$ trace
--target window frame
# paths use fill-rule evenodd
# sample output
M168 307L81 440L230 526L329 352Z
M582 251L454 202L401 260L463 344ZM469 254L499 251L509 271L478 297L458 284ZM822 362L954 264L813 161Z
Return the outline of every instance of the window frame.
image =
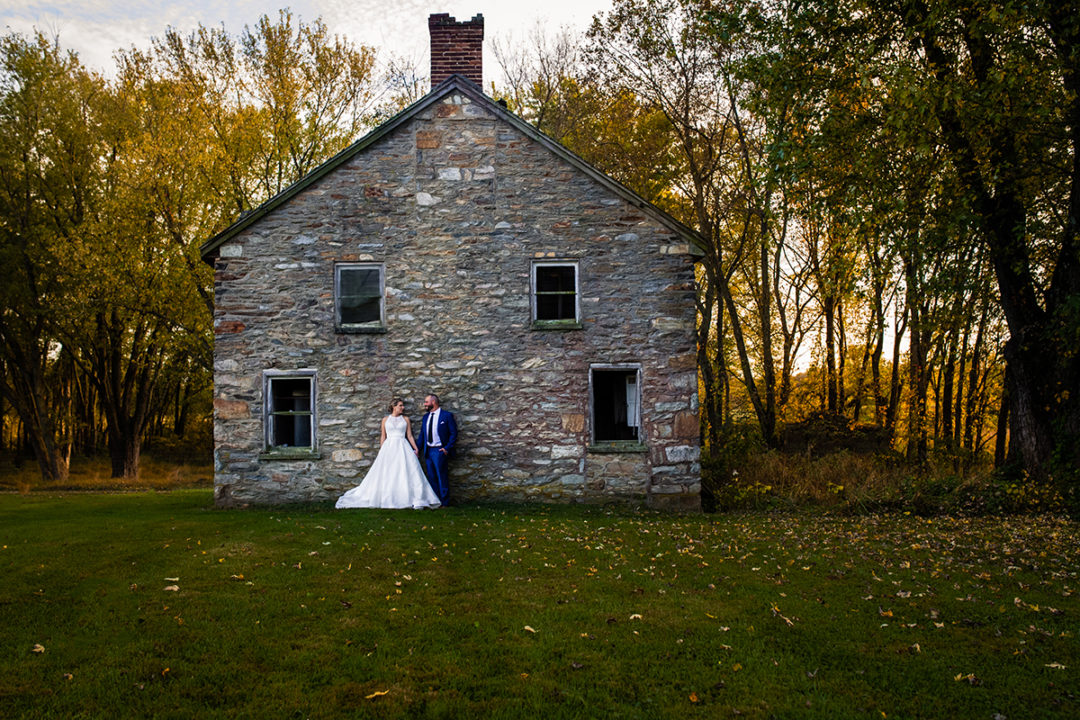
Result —
M317 369L303 368L294 370L281 370L269 369L263 371L262 385L263 395L263 452L260 459L297 459L318 458L318 394ZM281 380L308 380L310 389L309 394L310 408L309 412L274 412L272 388L274 382ZM306 415L310 417L310 426L311 446L281 446L273 444L275 415Z
M643 371L641 363L594 363L589 365L588 387L590 451L606 453L638 453L647 452L643 418L644 413L643 396ZM637 395L637 435L637 440L597 440L595 375L596 371L613 371L627 373L634 372Z
M372 262L352 262L340 261L334 263L333 287L335 328L340 333L377 333L386 332L386 271L384 263ZM342 320L341 299L342 301L341 282L342 271L351 269L364 270L377 270L379 281L378 297L379 303L379 320L362 323L347 323Z
M562 259L547 258L532 261L530 271L530 307L532 328L539 330L574 330L583 328L581 310L581 283L580 262L575 259ZM538 291L537 270L543 267L572 267L574 272L574 318L547 320L538 318L538 304L537 299L539 294L568 294L543 292Z

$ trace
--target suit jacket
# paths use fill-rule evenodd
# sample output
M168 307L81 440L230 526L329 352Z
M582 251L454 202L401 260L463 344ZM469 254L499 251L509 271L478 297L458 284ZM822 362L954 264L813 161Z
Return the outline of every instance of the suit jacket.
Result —
M441 408L436 430L443 446L447 451L448 455L452 455L457 436L457 427L454 415L445 409ZM418 446L421 454L426 450L427 442L427 424L430 413L425 413L421 421Z

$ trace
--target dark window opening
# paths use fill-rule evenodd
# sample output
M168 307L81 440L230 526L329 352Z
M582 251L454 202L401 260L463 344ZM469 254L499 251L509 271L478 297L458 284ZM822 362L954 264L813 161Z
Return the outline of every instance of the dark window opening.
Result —
M564 320L577 320L577 290L576 269L575 265L536 265L535 270L535 297L536 321Z
M636 369L598 370L594 368L592 377L593 385L593 405L594 437L597 442L640 441L640 431L638 373Z
M308 378L270 378L269 383L271 430L270 435L270 446L275 447L291 447L308 448L312 447L312 381Z

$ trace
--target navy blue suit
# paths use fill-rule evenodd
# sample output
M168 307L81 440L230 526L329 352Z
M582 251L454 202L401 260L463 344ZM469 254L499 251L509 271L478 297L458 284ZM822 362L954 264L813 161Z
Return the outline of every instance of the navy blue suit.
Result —
M425 413L421 422L418 447L426 468L429 482L439 498L441 503L445 505L448 497L448 461L457 438L457 428L455 419L452 413L440 407L437 426L434 430L441 442L441 447L429 447L427 438L430 413Z

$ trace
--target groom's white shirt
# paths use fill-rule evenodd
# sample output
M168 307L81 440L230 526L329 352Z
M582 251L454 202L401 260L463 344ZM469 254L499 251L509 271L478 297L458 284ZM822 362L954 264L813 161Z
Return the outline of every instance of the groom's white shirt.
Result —
M438 431L438 422L441 411L441 407L429 413L428 423L430 423L430 433L424 437L431 437L431 441L426 444L430 447L436 448L443 446ZM423 432L428 433L428 428L426 425Z

